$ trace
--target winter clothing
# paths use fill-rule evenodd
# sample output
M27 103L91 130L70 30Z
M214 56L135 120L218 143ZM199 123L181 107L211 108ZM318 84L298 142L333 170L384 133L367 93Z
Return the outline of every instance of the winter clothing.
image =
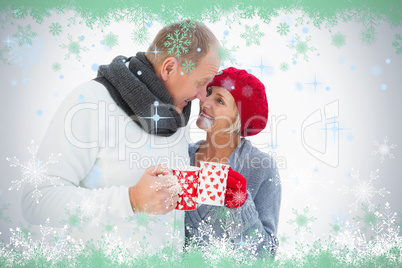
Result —
M50 218L50 224L55 227L67 226L70 234L75 238L80 238L84 241L91 239L97 240L108 234L106 226L117 226L117 229L112 231L112 235L119 235L122 240L121 246L130 249L133 254L141 250L148 242L148 249L153 251L167 243L171 243L179 248L183 246L184 228L184 212L175 210L164 215L134 214L129 199L129 188L139 181L147 167L159 164L166 164L171 167L188 164L188 144L183 135L187 129L173 123L163 124L161 119L157 125L163 127L164 136L151 135L129 118L125 112L126 108L119 107L106 88L100 82L90 81L79 86L66 97L57 111L45 135L37 155L38 159L45 161L53 153L61 153L57 163L46 165L45 177L37 187L27 184L24 190L22 200L22 208L25 219L32 224L46 224L46 218ZM153 96L163 104L173 102L166 96L156 92L162 89L156 81L136 80L131 78L132 88L138 95L129 95L129 85L116 86L117 91L136 115L144 115L147 109L143 105L139 110L135 110L135 101L131 99L137 96L140 102L145 94L148 104L153 102ZM114 67L102 67L101 69L108 80L108 70ZM79 217L78 223L72 225L69 220L73 216ZM43 195L37 205L34 198L39 192ZM125 79L124 70L119 79ZM112 84L119 81L111 79ZM112 69L112 76L117 75ZM131 63L135 61L131 59L127 65ZM114 240L117 244L119 239Z
M230 156L227 162L231 167L247 179L247 189L248 193L246 202L240 207L236 209L206 205L202 205L196 210L190 211L186 211L185 219L186 231L185 229L186 240L186 244L192 243L191 239L195 239L197 245L201 245L209 242L209 237L199 229L200 225L207 224L212 227L213 237L218 238L222 238L224 234L232 238L232 242L237 245L246 240L245 235L251 233L256 229L262 236L264 241L256 244L258 254L264 253L263 245L274 255L279 241L276 237L278 225L281 196L281 186L276 163L272 157L252 146L250 142L243 138L238 146ZM202 140L189 146L190 162L192 166L194 162L194 154L198 149ZM222 223L218 219L228 213L228 217L226 223L234 222L233 229L224 231ZM236 229L237 223L240 223L240 227ZM197 238L202 238L202 240L197 240Z
M232 95L235 100L240 117L241 125L240 135L244 137L256 135L264 129L268 120L268 104L264 85L253 75L244 70L240 70L233 67L229 67L219 72L207 86L218 86L227 89Z
M174 105L172 99L161 81L154 72L153 67L146 58L144 52L138 52L135 57L127 58L123 56L118 56L108 65L102 65L99 67L98 76L95 80L103 84L108 90L110 94L118 105L143 129L148 133L163 136L170 136L174 134L178 128L185 126L188 122L191 110L191 102L185 106L182 114L177 114L174 109ZM156 110L159 117L163 117L163 120L153 120ZM129 64L127 69L126 63ZM157 121L157 129L155 122Z
M239 207L243 205L247 197L247 191L246 193L247 185L247 180L239 173L235 171L230 167L229 169L227 181L227 187L226 185L227 190L225 194L225 205L230 208L235 208Z

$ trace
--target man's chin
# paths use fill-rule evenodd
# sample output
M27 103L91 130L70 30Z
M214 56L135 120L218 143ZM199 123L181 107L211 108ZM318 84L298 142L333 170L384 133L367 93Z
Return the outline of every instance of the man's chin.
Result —
M191 102L185 102L179 105L175 106L175 109L178 114L180 114L184 111L182 110Z
M181 114L183 112L184 106L183 107L181 106L175 106L175 110L177 114Z

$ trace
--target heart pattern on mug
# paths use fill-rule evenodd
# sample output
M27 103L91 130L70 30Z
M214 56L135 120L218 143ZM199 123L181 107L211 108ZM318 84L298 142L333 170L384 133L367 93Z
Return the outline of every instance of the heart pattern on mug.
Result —
M181 190L179 194L179 198L175 209L182 210L193 210L198 208L198 203L196 202L198 183L199 171L196 169L189 171L190 170L185 171L181 170L173 170L173 174L177 177L178 181L181 186Z
M212 205L221 206L224 202L225 195L226 189L226 184L228 172L229 165L217 163L207 162L201 161L200 174L199 173L200 178L197 193L198 191L198 195L197 202L205 204Z

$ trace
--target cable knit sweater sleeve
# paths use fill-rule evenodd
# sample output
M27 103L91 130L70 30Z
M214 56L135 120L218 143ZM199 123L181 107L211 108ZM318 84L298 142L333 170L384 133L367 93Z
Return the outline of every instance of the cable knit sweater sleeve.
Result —
M70 93L63 102L54 117L45 135L38 152L37 158L42 161L46 161L52 153L60 155L57 163L46 165L44 177L39 185L25 185L22 200L22 207L24 218L32 224L44 224L47 218L50 218L50 224L57 227L63 226L63 221L68 217L67 210L75 205L80 207L81 212L92 207L91 216L101 222L107 222L109 219L117 223L134 214L130 204L127 186L115 186L96 189L86 189L82 187L82 182L90 173L98 157L102 139L99 135L99 130L102 126L102 121L99 117L98 102L91 94L94 90L88 92L87 88L100 87L97 82L88 82ZM92 221L81 221L83 228ZM82 94L86 101L80 101ZM34 197L40 197L38 204ZM78 212L73 209L72 214Z
M273 175L278 176L277 170L275 169L269 172L263 172L263 179L253 198L253 194L249 192L245 203L240 207L236 209L229 209L233 221L241 223L241 231L243 234L253 234L255 230L262 235L262 240L257 247L257 252L261 253L264 247L274 255L278 246L277 231L279 216L279 212L281 197L281 190L279 185L275 186L274 182L268 180ZM235 242L239 243L241 238L238 238Z

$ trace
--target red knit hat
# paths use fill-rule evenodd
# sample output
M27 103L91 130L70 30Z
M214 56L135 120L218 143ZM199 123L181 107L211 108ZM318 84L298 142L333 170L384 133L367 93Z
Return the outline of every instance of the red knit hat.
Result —
M268 120L268 104L264 85L253 75L244 70L237 69L233 67L229 67L217 73L217 74L214 78L207 86L216 86L224 88L229 91L235 100L239 112L241 124L241 128L240 133L243 137L256 135L264 129Z

